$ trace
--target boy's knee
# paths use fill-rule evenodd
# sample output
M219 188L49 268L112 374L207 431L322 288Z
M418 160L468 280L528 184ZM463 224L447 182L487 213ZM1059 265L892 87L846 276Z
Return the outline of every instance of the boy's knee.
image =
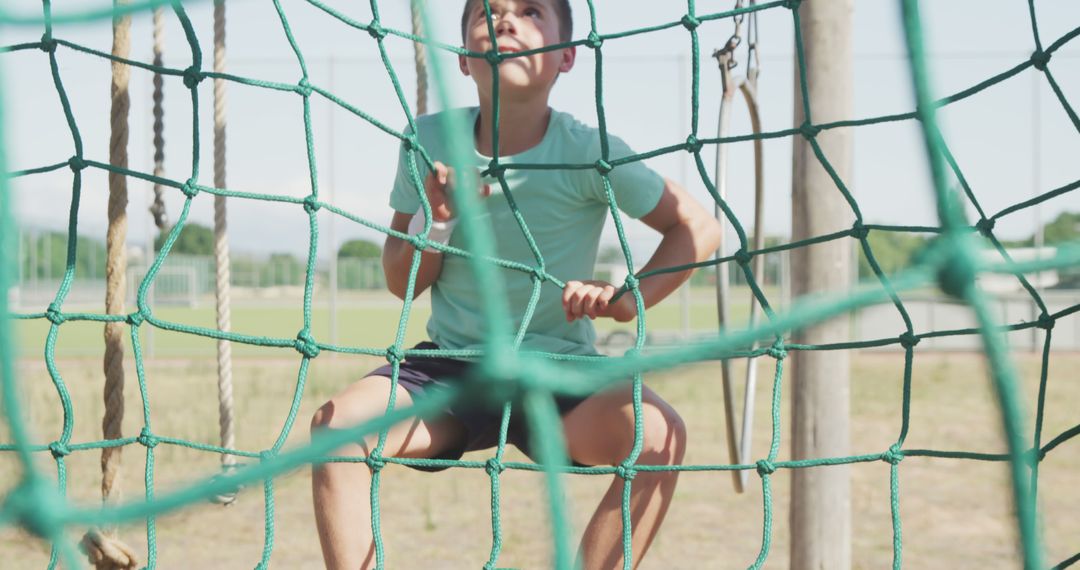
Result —
M662 402L661 405L649 406L643 410L644 428L644 433L641 463L662 464L677 464L681 463L685 454L687 439L687 430L684 420L674 409Z

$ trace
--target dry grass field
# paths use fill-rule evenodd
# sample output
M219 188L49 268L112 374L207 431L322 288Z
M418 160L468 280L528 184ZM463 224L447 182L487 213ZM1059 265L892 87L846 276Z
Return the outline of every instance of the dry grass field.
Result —
M1018 568L1015 526L1004 464L908 457L900 465L904 568ZM491 542L489 483L483 470L454 470L430 475L391 465L384 472L381 500L388 569L476 569L486 562ZM642 569L741 568L753 563L762 542L762 495L756 473L746 494L735 494L728 472L683 473L667 522ZM1003 451L999 416L982 356L975 354L916 353L909 435L904 447L987 452ZM261 488L246 488L232 507L201 503L158 519L158 567L168 569L253 568L263 550L264 504ZM150 361L147 366L154 430L159 435L217 443L216 371L212 359ZM298 358L283 358L280 350L263 358L240 358L235 365L238 447L256 451L271 447L282 428L296 384ZM880 453L895 441L901 427L901 353L853 353L852 364L852 453ZM703 363L647 376L646 382L676 406L689 424L688 464L727 463L718 365ZM1080 440L1073 439L1048 454L1040 471L1039 504L1048 560L1053 565L1080 551ZM505 536L500 568L549 568L550 546L542 475L509 471L503 474L502 509ZM851 466L855 568L891 568L892 534L889 508L889 464L877 462ZM308 468L278 477L274 486L274 568L302 569L322 567L311 507ZM317 405L379 362L375 359L324 355L313 361L297 422L286 447L300 446L308 439L307 422ZM57 361L74 404L74 443L100 439L102 374L99 360L70 359ZM1080 354L1054 354L1051 366L1043 442L1080 422ZM46 443L60 435L60 401L41 361L26 359L18 366L26 407L36 438ZM178 447L157 447L155 477L158 495L215 473L218 457ZM48 546L18 529L0 529L0 566L14 570L47 567ZM788 568L789 472L781 470L774 475L775 524L766 568ZM99 452L78 452L67 458L70 497L87 505L99 499ZM606 477L569 477L568 495L575 528L580 530L610 480ZM761 360L754 456L764 458L771 428L768 411L773 362ZM145 451L134 445L125 449L121 486L126 499L142 497ZM1033 413L1039 362L1035 354L1017 354L1026 408ZM142 422L133 366L128 369L126 435L137 435ZM781 460L789 457L790 372L784 371ZM0 487L5 493L16 482L19 469L12 453L0 455ZM120 528L123 539L146 555L145 527L137 521ZM56 473L50 456L40 454L46 473Z

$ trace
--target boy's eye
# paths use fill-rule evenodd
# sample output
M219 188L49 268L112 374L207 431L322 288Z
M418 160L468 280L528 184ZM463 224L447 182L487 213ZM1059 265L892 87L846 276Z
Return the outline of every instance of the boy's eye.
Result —
M524 11L524 15L531 17L538 17L541 15L539 10L535 8L526 8Z

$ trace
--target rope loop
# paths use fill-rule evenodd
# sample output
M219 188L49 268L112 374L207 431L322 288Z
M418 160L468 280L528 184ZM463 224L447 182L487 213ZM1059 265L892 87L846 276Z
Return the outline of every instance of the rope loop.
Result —
M787 352L784 344L781 339L777 339L774 343L765 353L771 357L779 361L784 360L787 356Z
M587 45L594 49L600 49L603 43L603 39L595 31L591 31L587 37Z
M882 460L893 465L897 465L904 459L904 453L898 444L894 444L889 447L889 449L880 456Z
M303 207L306 212L310 214L317 212L321 209L322 205L315 195L308 195L303 201Z
M306 98L310 97L313 92L313 88L310 82L307 77L302 77L299 81L294 89L295 92Z
M990 233L994 228L997 220L986 218L982 218L976 223L975 227L979 232L985 236L990 237Z
M1036 50L1030 58L1033 67L1040 71L1045 71L1048 63L1051 58L1051 54L1042 50Z
M808 121L805 121L798 129L800 133L807 139L812 139L816 137L821 131L821 127L814 125Z
M51 54L55 53L58 43L50 34L46 33L42 35L39 48L43 52Z
M137 442L149 449L155 448L161 441L151 433L148 427L145 426L141 429L140 434L137 438Z
M776 466L766 459L756 461L756 469L758 474L763 477L767 475L773 474L776 470Z
M1038 328L1049 331L1053 329L1056 323L1056 319L1052 317L1046 313L1042 313L1036 322Z
M638 472L632 465L624 462L616 467L615 472L616 475L626 481L632 481L636 476Z
M595 162L595 167L601 175L605 175L612 171L615 168L611 164L603 159L600 159Z
M192 199L198 195L199 191L196 181L192 178L187 180L180 188L181 191L187 198Z
M190 66L183 71L183 82L186 87L190 89L195 89L205 76L201 71L194 66Z
M697 153L701 151L703 147L703 143L693 134L691 134L686 138L685 148L687 152L693 153Z
M902 347L906 349L912 348L919 344L921 338L915 335L909 331L904 333L899 336L899 341Z
M503 463L496 458L493 457L488 459L485 464L485 470L489 475L500 474L505 471L506 467Z
M69 168L74 172L78 172L85 169L88 166L83 158L77 155L75 155L69 159L68 164Z
M380 42L384 39L387 34L386 30L381 26L380 21L376 19L372 21L369 25L367 29L368 34L375 40Z
M404 360L405 356L402 350L396 345L392 345L386 349L385 354L385 358L389 363L400 362Z
M364 459L364 463L368 466L371 471L376 473L382 470L386 466L386 462L380 457L369 455Z
M294 343L295 349L304 356L309 359L314 359L320 354L321 350L317 343L307 330L303 330L298 334Z
M861 221L856 221L852 228L850 232L851 237L861 240L865 240L869 236L870 229L863 225Z
M53 441L55 442L50 443L48 447L53 457L57 459L67 456L71 454L70 448L66 445L58 441Z
M58 305L54 302L49 305L46 311L45 316L48 321L55 325L62 325L67 319L63 314Z
M748 265L751 261L753 256L749 252L744 249L739 249L733 256L733 258L739 265L744 266Z
M701 21L696 17L690 14L686 14L681 18L681 23L687 30L692 32L701 25Z
M127 315L125 319L126 323L134 327L142 325L145 320L145 318L141 311L136 311Z

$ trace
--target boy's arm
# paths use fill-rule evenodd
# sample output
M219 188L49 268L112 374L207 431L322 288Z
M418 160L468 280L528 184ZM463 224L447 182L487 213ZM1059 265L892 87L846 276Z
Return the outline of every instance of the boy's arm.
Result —
M641 218L643 222L662 234L662 240L646 265L637 271L643 273L666 267L677 266L706 261L720 245L722 228L712 215L679 185L665 178L665 187L659 203L652 211ZM618 287L602 281L570 281L564 290L563 304L568 322L583 317L609 317L621 322L631 321L637 314L636 303L633 295L626 294L613 304L608 304ZM646 308L653 306L673 292L691 276L693 269L654 275L641 281L639 286Z
M406 295L411 267L416 249L411 243L388 234L383 249L382 261L388 289L397 297L404 300ZM441 272L443 253L424 250L413 293L414 298L418 296L434 283ZM390 225L391 229L407 234L413 215L395 211Z

